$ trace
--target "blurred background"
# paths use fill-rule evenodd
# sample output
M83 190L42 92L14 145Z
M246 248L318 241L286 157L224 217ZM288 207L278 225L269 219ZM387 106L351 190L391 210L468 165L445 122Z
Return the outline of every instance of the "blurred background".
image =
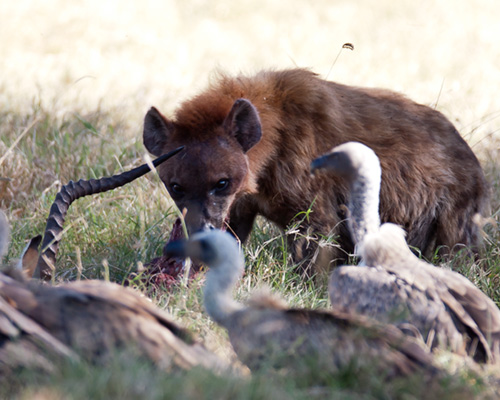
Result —
M266 68L306 67L331 80L353 85L386 87L403 93L419 102L434 106L448 116L472 145L499 135L500 119L500 2L489 0L462 1L364 0L290 0L286 2L274 0L207 1L203 0L129 0L44 1L18 0L0 2L0 108L22 114L37 102L61 115L76 109L82 112L103 109L122 113L133 128L133 134L141 141L142 118L152 104L169 115L180 101L204 88L215 70L220 69L234 73L251 73ZM353 43L354 51L344 49L339 56L343 43Z

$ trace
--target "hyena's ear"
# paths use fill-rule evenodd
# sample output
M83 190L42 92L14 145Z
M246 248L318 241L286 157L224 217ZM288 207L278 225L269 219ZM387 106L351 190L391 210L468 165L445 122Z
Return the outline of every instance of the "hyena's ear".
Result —
M167 119L153 106L147 113L144 121L143 142L147 150L152 154L156 156L159 156L163 154L165 146L174 128L173 124Z
M235 137L242 147L243 151L246 152L256 144L258 143L262 135L261 123L256 109L251 102L245 99L237 99L233 105L223 124L224 128L227 132Z

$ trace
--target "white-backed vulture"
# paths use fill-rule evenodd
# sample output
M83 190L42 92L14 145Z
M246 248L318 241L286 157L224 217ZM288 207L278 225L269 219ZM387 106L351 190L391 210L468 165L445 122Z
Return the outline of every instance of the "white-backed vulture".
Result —
M373 151L362 143L350 142L336 147L329 153L313 161L311 170L326 169L345 179L350 187L350 197L348 202L349 216L348 224L356 247L356 252L361 258L360 267L345 266L335 269L330 277L329 290L332 307L349 312L356 312L384 321L396 323L416 330L431 347L440 346L457 353L468 354L478 361L498 361L500 353L500 311L492 300L461 274L453 271L428 264L413 254L406 243L404 231L399 227L390 223L380 225L379 212L379 194L381 179L381 170L379 160Z

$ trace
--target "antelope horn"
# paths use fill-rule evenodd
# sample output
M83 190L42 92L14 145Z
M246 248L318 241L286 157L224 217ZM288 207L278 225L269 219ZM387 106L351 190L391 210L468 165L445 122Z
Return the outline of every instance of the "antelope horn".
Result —
M61 234L68 209L72 202L82 197L111 190L124 185L142 176L150 171L150 166L146 163L134 169L111 177L104 177L99 179L81 180L77 182L70 181L67 185L63 186L56 196L55 200L51 207L47 221L40 254L33 277L44 280L50 280L52 277L52 270L55 265L56 255L58 248ZM156 167L182 150L184 146L180 147L159 157L153 161L153 165Z

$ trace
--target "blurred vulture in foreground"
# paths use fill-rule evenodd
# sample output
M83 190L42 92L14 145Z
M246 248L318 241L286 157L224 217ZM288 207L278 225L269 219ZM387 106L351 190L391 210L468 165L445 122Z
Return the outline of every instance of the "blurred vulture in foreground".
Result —
M329 291L332 307L338 310L363 314L383 321L396 323L423 337L430 347L438 346L463 355L468 354L481 363L500 361L500 311L494 302L463 276L453 271L433 266L421 260L413 254L406 243L404 231L399 227L390 223L380 225L379 212L379 194L381 179L381 170L379 160L373 151L362 143L349 142L336 147L328 154L313 161L312 170L327 169L346 179L350 187L351 195L348 206L350 214L348 224L361 261L360 266L345 266L335 269L330 277Z
M345 368L363 369L367 368L385 372L390 377L409 374L418 371L434 371L432 358L429 352L412 338L408 338L395 326L378 324L363 317L359 318L340 312L317 311L306 309L290 309L275 299L261 295L245 306L232 299L231 291L244 272L244 260L236 242L230 234L216 230L194 234L188 241L171 242L166 247L167 255L191 257L209 266L204 291L204 302L206 310L213 320L227 329L231 343L240 360L253 370L265 367L288 368L293 371L303 371L313 360L316 368L333 373Z
M33 367L51 371L53 367L51 360L55 358L85 359L92 362L105 363L119 349L132 349L164 369L189 368L197 365L218 370L225 368L222 362L187 331L176 324L168 314L160 310L149 301L130 289L105 281L78 281L55 286L13 279L0 272L0 370L12 370L18 367ZM8 240L5 216L0 211L0 247Z

